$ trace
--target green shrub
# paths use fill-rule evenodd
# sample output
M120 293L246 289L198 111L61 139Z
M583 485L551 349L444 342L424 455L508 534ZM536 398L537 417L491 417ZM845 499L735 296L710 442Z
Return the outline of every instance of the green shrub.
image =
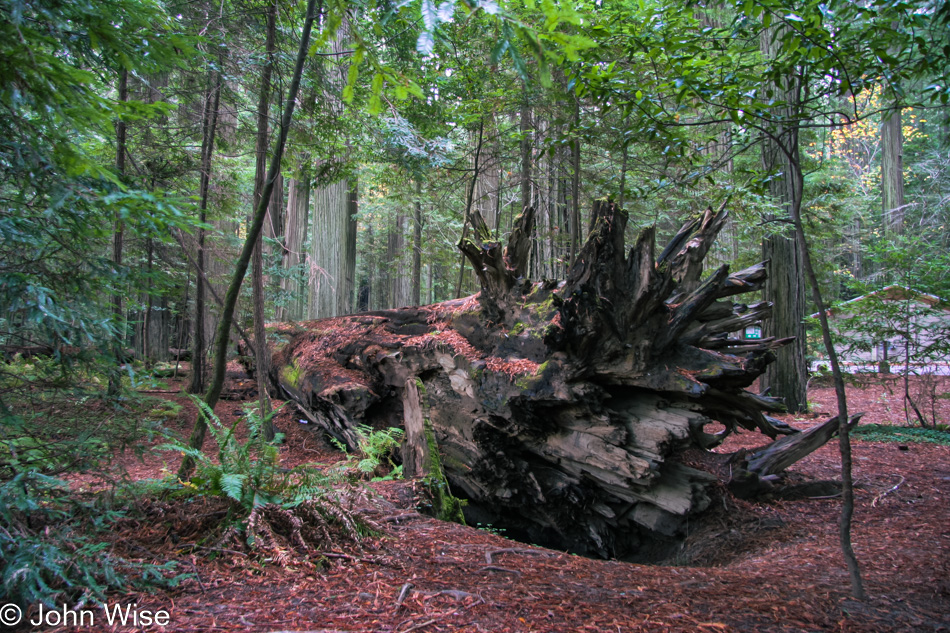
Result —
M128 561L114 552L109 533L124 514L103 506L112 498L108 492L86 500L70 490L58 475L93 470L104 464L117 448L141 444L143 432L150 431L137 410L143 403L137 400L103 401L101 385L89 379L86 367L61 359L39 357L0 364L0 593L23 607L40 602L52 607L63 604L103 601L108 591L178 583L179 577L172 574L173 564L156 566Z
M188 481L179 483L193 494L225 498L231 505L219 543L230 540L269 554L279 562L287 562L287 549L331 546L338 538L358 542L370 530L344 503L343 494L336 491L334 485L342 482L336 471L306 465L290 469L279 466L279 446L284 436L277 433L271 442L264 438L263 428L277 412L262 418L254 405L245 406L243 418L226 427L208 406L198 398L192 397L208 424L208 428L218 445L217 461L179 441L160 447L192 457L197 465L195 475ZM241 442L235 436L235 429L243 420L248 427L248 440Z
M104 602L107 591L116 590L144 589L156 586L174 586L185 576L173 575L174 563L155 565L128 561L111 552L111 545L100 538L122 514L79 501L69 493L67 485L57 479L33 472L19 472L11 478L0 482L0 563L4 600L16 603L22 607L41 602L52 608L64 604Z
M254 405L244 407L244 416L235 421L230 427L224 425L209 407L199 398L190 396L197 406L218 446L217 461L203 451L194 449L180 441L162 445L159 449L175 451L192 458L196 464L195 474L184 485L198 494L228 498L245 514L262 505L271 504L294 504L325 491L330 481L317 470L312 468L285 469L279 466L279 446L284 436L277 433L272 441L265 440L263 428L277 414L277 410L262 419ZM235 430L243 420L248 430L248 439L242 442L235 435Z
M105 399L103 387L81 382L78 372L68 375L74 381L67 386L60 385L53 366L43 358L28 362L0 363L0 478L9 478L20 472L38 472L52 476L91 470L107 463L115 452L130 448L142 453L149 439L164 433L159 421L177 416L181 406L163 399L135 394L132 398Z
M344 469L354 469L362 475L371 476L373 481L393 480L402 478L402 465L396 465L392 458L395 452L399 447L403 433L401 429L393 427L379 430L375 430L368 425L363 424L356 427L359 456L349 455ZM345 445L336 439L330 439L342 452L347 452ZM382 471L389 471L385 476Z
M868 424L859 426L851 432L856 438L867 441L888 442L911 442L930 443L942 445L950 445L950 433L946 430L875 424Z

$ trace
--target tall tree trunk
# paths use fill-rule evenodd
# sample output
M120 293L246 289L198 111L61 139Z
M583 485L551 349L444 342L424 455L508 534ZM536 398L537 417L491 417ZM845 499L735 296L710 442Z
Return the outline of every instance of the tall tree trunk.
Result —
M520 132L521 136L520 145L521 158L520 173L521 203L521 211L532 206L533 136L532 111L526 94L522 106L520 124Z
M557 222L557 179L556 175L557 167L555 157L549 153L543 152L539 158L541 178L539 183L543 189L544 194L539 203L543 207L544 241L544 277L554 279L559 277L559 269L558 265L559 253ZM546 120L543 125L539 126L539 131L543 133L542 146L551 136L553 132L553 125Z
M536 186L536 174L538 170L534 158L534 146L537 134L534 113L531 106L529 95L526 86L524 90L522 109L520 115L519 130L521 135L520 144L520 157L521 161L519 174L521 198L521 212L530 207L535 207L539 192ZM542 257L541 251L542 246L538 241L532 241L530 248L527 273L534 277L542 276L539 270Z
M762 259L768 261L769 280L764 287L763 296L775 306L772 321L765 324L762 334L779 338L795 337L795 341L778 352L778 360L761 376L760 383L763 390L770 389L770 395L782 398L790 412L801 412L807 410L805 347L805 332L803 320L806 312L804 294L803 266L801 248L796 236L783 232L764 237L762 245Z
M622 141L622 156L620 182L619 183L618 206L623 209L625 202L626 178L628 167L628 159L629 149L628 144L624 141Z
M499 221L500 199L501 193L500 189L502 168L500 164L502 160L497 121L495 113L490 113L485 116L485 126L483 146L480 159L479 178L476 184L473 206L483 217L490 230L497 231Z
M176 341L175 358L175 368L173 378L177 380L182 356L182 350L185 342L185 333L189 330L188 317L189 292L190 284L190 271L186 268L186 274L184 290L184 295L180 310L177 311L177 325L178 329Z
M386 289L386 308L401 307L406 305L405 296L406 298L404 268L400 263L404 252L406 231L405 226L406 217L399 212L391 218L387 230L386 267L386 277L388 282Z
M570 263L570 257L569 253L571 236L571 220L572 208L568 201L572 188L571 167L570 169L571 153L570 148L560 145L555 152L557 165L557 223L559 228L558 235L559 248L557 253L560 264L558 278L566 276ZM563 127L557 131L558 138L563 135Z
M285 296L284 305L279 308L278 320L283 321L305 319L307 308L307 294L308 284L301 277L301 266L307 260L304 251L306 237L309 227L310 201L310 174L308 166L302 165L297 176L289 181L287 207L285 219L283 263L284 275L281 279L281 289Z
M580 194L580 179L581 149L579 133L580 116L579 101L575 96L574 111L574 136L571 147L571 171L572 175L571 194L572 198L571 217L571 230L569 256L569 264L573 266L581 238L581 219L579 198Z
M203 225L206 221L210 187L210 177L216 130L221 88L223 81L220 69L223 54L219 53L218 60L218 69L209 69L209 77L204 109L199 194L199 222ZM205 388L205 356L206 280L198 273L196 280L194 331L192 358L192 371L187 391L191 393L200 393ZM205 273L205 250L206 234L204 228L198 228L196 262L199 271Z
M151 366L152 358L152 348L150 344L150 340L152 325L153 300L152 291L153 258L153 243L151 238L146 238L147 261L146 268L147 273L146 304L143 318L142 355L147 367Z
M421 287L422 267L421 263L422 247L422 206L421 202L422 188L422 184L421 179L417 178L414 205L412 258L411 293L411 305L421 305Z
M124 223L117 214L115 221L112 245L112 261L115 273L117 277L112 300L112 313L115 330L113 352L116 363L116 367L110 372L108 390L109 396L116 396L120 389L120 373L117 367L123 362L125 339L125 320L123 314L122 294L118 287L118 275L122 266L124 234ZM116 149L115 166L116 174L120 180L124 178L126 170L126 155L127 123L120 117L115 123L116 137ZM124 69L120 72L118 87L119 101L124 104L128 99L128 71Z
M790 412L807 411L805 345L806 335L803 321L806 313L802 259L802 246L795 233L788 230L793 210L799 209L802 201L802 186L794 176L799 149L798 108L801 85L797 77L789 75L783 85L769 85L776 99L785 103L773 111L773 124L766 132L762 150L763 167L771 176L769 192L775 206L781 213L767 216L769 234L762 241L762 257L768 262L768 280L764 288L764 298L774 305L772 319L764 324L763 334L780 338L795 337L795 341L778 352L778 360L769 367L760 379L761 388L771 390L771 395L782 398ZM772 58L777 53L778 33L775 28L764 31L762 42L763 53Z
M895 108L883 114L881 130L882 147L881 164L882 173L881 182L883 213L885 234L891 237L903 234L904 222L904 192L902 150L903 142L901 112L900 108Z
M358 177L354 175L348 181L347 204L346 208L343 263L343 291L338 297L338 313L345 314L353 312L355 300L356 276L358 220L359 202L359 186Z
M267 219L265 216L265 228L256 238L252 255L252 278L255 372L258 387L260 416L263 420L270 413L270 404L267 391L266 375L269 370L269 358L267 352L264 305L263 251L262 236L267 230ZM268 136L268 120L273 63L273 59L276 48L275 38L277 9L277 1L272 1L268 8L265 47L265 62L262 71L257 117L256 160L256 169L253 201L255 210L262 202L262 193L265 185ZM273 439L275 433L272 423L266 423L263 428L265 439L269 441ZM274 208L272 200L268 200L268 214L272 220L280 211Z
M317 269L311 276L309 318L323 318L343 314L349 311L352 291L352 275L351 268L355 268L355 258L351 259L350 254L355 253L350 241L351 209L349 182L343 180L327 186L316 188L313 192L313 219L311 233L311 262Z
M285 216L285 200L284 189L285 183L283 174L279 174L271 196L264 227L262 231L262 238L267 238L269 240L277 240L282 236L286 219ZM268 258L272 253L272 246L266 241L262 240L262 256L266 262ZM264 281L265 286L270 282L266 276Z
M356 259L356 221L357 183L353 178L339 180L331 184L315 188L313 192L313 217L311 237L311 264L315 270L311 275L311 283L308 316L312 318L322 318L349 313L353 307L354 283ZM330 68L324 80L324 91L329 109L338 116L342 116L344 106L341 95L346 82L346 67ZM348 27L345 21L331 43L332 53L342 54L345 50ZM340 157L330 157L332 161Z
M262 192L232 277L226 295L215 342L215 361L210 385L204 399L206 406L213 411L220 397L224 384L229 336L239 292L248 268L254 247L263 226L269 200L278 175L295 106L304 64L309 49L312 26L316 16L322 9L322 0L318 9L316 0L308 0L302 34L293 73L280 123L278 137ZM201 450L207 430L207 421L199 414L192 431L188 445L197 450ZM187 479L194 467L194 461L187 457L182 460L178 475L182 479Z

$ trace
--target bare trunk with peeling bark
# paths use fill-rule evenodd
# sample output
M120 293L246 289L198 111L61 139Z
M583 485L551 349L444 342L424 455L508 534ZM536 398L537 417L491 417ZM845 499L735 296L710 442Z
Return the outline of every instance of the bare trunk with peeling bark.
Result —
M769 316L769 303L737 303L733 297L762 288L766 268L760 264L732 274L725 265L702 279L702 263L727 213L710 211L686 225L657 257L652 229L644 230L630 252L624 250L625 213L609 202L595 203L593 229L563 282L526 279L535 213L529 208L518 219L506 246L490 240L488 227L477 212L472 213L472 235L459 245L476 270L482 290L478 295L434 305L376 312L276 327L283 341L275 351L270 378L277 389L296 402L310 419L345 444L356 445L356 425L401 426L408 430L404 455L408 465L426 462L426 451L436 447L452 492L467 499L466 514L470 520L507 528L511 535L581 553L644 559L682 535L687 520L705 510L722 489L715 476L696 467L703 452L718 445L737 427L759 431L772 438L794 432L768 416L782 407L778 401L746 391L787 340L742 341L730 334ZM775 445L783 461L815 449L814 435L799 447L801 434ZM768 448L754 454L766 477L774 473L777 462Z

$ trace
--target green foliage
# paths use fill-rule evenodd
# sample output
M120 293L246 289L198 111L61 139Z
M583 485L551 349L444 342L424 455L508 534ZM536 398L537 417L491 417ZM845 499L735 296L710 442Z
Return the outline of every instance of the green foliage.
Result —
M939 425L940 428L933 429L877 424L867 424L858 426L851 432L854 437L861 440L877 442L907 442L930 443L946 446L950 446L950 429L945 425Z
M60 473L77 470L86 470L106 457L108 453L108 446L105 441L90 433L84 433L72 438L51 441L35 434L28 434L27 430L37 425L38 417L27 420L11 417L5 425L4 434L7 438L0 441L0 466L12 472Z
M161 419L174 419L179 417L183 410L183 406L173 401L162 399L160 402L156 403L156 406L150 410L148 414L150 418Z
M433 139L428 139L412 126L411 122L398 115L386 118L382 121L386 153L391 155L397 164L404 166L409 172L417 176L424 170L444 166L450 163L450 155L454 145L448 137L440 137Z
M55 476L68 472L83 472L98 468L115 451L132 448L140 452L143 441L161 432L156 422L174 411L176 404L154 398L141 396L117 402L103 398L105 381L97 371L98 366L71 366L55 358L34 357L0 364L0 477L11 477L20 472L35 472Z
M183 485L198 494L229 499L239 515L245 517L257 507L269 504L291 507L315 496L325 494L332 482L327 476L312 468L302 467L287 469L279 467L279 447L284 435L277 433L272 441L265 440L263 431L264 425L269 423L277 411L262 419L254 405L245 405L243 417L238 419L230 427L226 426L199 397L190 396L208 423L208 428L218 447L217 460L202 451L191 449L185 442L179 441L161 446L162 450L176 451L193 458L196 463L196 474ZM240 441L234 433L243 421L249 434L246 440Z
M190 225L181 210L184 199L134 187L115 174L114 121L121 119L133 125L147 125L169 114L168 104L116 100L111 90L121 71L128 70L133 78L173 68L192 50L187 40L179 35L161 3L150 0L105 0L93 3L57 2L46 0L0 0L0 157L0 261L0 342L20 345L38 343L77 348L91 360L107 361L114 337L125 338L125 325L111 318L111 297L148 282L137 266L112 266L109 255L109 239L117 222L125 223L126 239L142 238L166 241L171 228Z
M903 365L907 359L911 366L925 367L935 363L943 363L950 355L950 307L944 299L950 291L947 273L950 268L950 258L939 246L940 237L924 228L912 234L891 236L878 240L868 248L868 267L873 267L875 274L868 279L849 277L844 279L844 291L853 296L864 295L859 302L842 301L833 308L834 317L831 321L836 345L849 355L861 354L868 359L871 351L888 341L888 362Z
M280 564L287 564L290 560L289 549L307 550L333 546L341 539L357 543L372 530L357 516L333 486L346 483L339 471L304 465L291 469L279 467L279 445L284 436L277 434L272 442L264 439L263 428L277 412L261 419L256 406L246 405L243 417L249 436L243 443L234 436L241 419L229 428L198 398L193 398L219 447L217 461L180 441L161 447L192 457L196 463L195 475L176 490L176 494L193 494L226 499L229 504L228 516L217 539L218 544L233 541L238 546L245 545ZM169 479L159 485L174 486Z
M358 441L358 448L359 456L349 455L344 469L353 469L364 476L371 476L372 481L382 481L402 478L402 465L396 465L392 458L399 447L403 431L394 427L376 430L368 425L362 424L355 428ZM333 443L341 450L346 452L346 446L334 438ZM388 475L383 475L383 471L388 471Z
M177 585L183 576L173 575L175 563L155 565L129 561L111 553L112 546L102 538L121 514L78 501L68 493L68 486L62 481L33 472L18 472L13 477L0 481L0 575L5 601L25 606L41 602L52 608L67 604L105 601L107 592Z
M123 513L112 509L110 495L104 493L86 501L56 475L99 470L113 453L130 445L137 447L154 431L146 417L155 402L150 398L120 402L102 400L102 387L94 382L96 375L83 364L69 365L61 359L37 357L0 364L0 581L6 598L24 607L41 601L49 606L104 600L107 592L176 584L178 578L171 574L174 564L156 566L128 561L114 553L107 534Z

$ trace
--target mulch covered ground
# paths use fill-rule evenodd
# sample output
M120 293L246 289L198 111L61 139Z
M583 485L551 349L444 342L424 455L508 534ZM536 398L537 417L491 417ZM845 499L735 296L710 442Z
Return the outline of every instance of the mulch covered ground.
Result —
M175 522L201 521L210 528L220 515L210 506L208 513L128 525L115 546L181 561L180 569L195 574L177 590L163 594L116 596L115 602L169 611L172 631L337 632L475 632L782 631L847 631L851 632L950 631L950 447L916 443L902 444L855 441L856 510L853 539L870 599L862 603L850 599L848 577L837 545L838 498L746 502L730 498L708 512L708 518L687 541L680 560L662 567L587 559L512 541L492 532L434 520L416 513L417 496L412 482L379 482L361 505L366 517L381 527L381 535L358 548L341 547L282 565L261 561L238 552L202 550L184 547L194 539ZM286 464L335 461L341 458L287 406L277 424L289 436L281 455ZM851 389L853 411L867 411L866 422L902 422L899 386L870 380ZM837 446L832 443L792 467L793 479L804 481L838 478ZM124 455L114 462L137 479L177 467L166 454L139 459ZM834 396L829 388L815 387L808 396L819 416L786 417L790 423L804 429L834 413ZM763 444L759 435L746 433L729 440L726 450ZM183 431L189 429L194 411L189 404L175 424ZM942 422L950 421L949 401L940 399L934 406ZM240 403L223 402L224 417L240 411ZM107 627L98 619L96 630L140 630L133 627ZM946 394L945 381L936 388Z

